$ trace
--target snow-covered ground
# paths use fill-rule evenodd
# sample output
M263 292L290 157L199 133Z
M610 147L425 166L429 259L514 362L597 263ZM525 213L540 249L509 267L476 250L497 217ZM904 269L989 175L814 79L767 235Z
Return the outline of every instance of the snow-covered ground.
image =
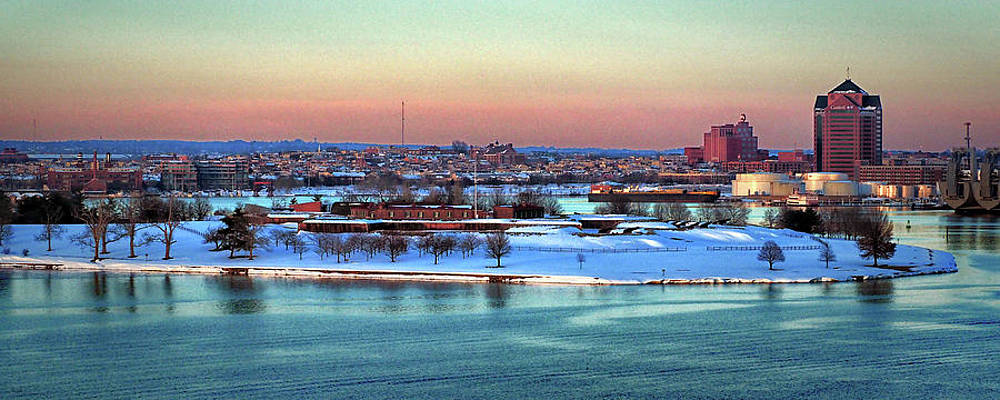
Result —
M363 253L355 253L350 260L338 263L335 257L322 259L312 251L303 255L303 259L280 244L258 252L254 261L243 258L229 259L227 251L211 252L212 245L203 243L198 233L221 224L213 221L187 222L176 234L177 243L172 247L172 260L162 260L163 244L151 244L137 250L138 258L129 260L127 239L111 243L109 258L96 264L89 263L90 252L69 242L69 238L83 231L83 225L67 225L62 238L53 242L53 252L46 252L45 243L34 239L42 227L35 225L13 225L14 236L2 244L11 254L0 255L0 263L31 261L61 263L67 268L199 272L217 273L220 267L251 267L251 273L317 275L314 270L327 269L369 271L526 275L543 276L523 281L559 283L644 283L661 281L665 283L842 281L862 277L891 277L956 271L954 257L946 252L899 244L895 257L879 262L893 268L874 268L866 266L872 261L861 259L855 242L835 239L822 239L830 244L837 258L828 269L818 260L820 244L813 236L792 231L751 227L714 226L706 229L675 230L669 222L630 222L621 226L616 235L581 234L580 229L528 227L510 230L513 252L502 259L503 269L492 268L497 262L486 257L482 247L471 257L463 258L460 251L444 256L436 266L430 254L419 255L413 248L393 263L383 254L367 260ZM777 263L773 272L769 270L766 262L756 260L757 250L766 240L773 240L783 248L786 261ZM431 276L397 276L396 279L436 279ZM462 277L441 275L438 279L458 279ZM290 227L274 226L268 229L295 229ZM584 263L578 263L578 254L583 254ZM22 249L28 249L28 257L22 257ZM148 228L150 234L158 232Z

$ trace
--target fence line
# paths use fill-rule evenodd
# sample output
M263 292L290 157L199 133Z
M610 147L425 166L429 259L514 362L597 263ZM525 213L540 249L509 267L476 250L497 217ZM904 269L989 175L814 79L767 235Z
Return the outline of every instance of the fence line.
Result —
M551 252L591 253L643 253L666 252L680 252L687 251L687 248L659 248L637 249L617 249L595 248L573 248L551 247L512 246L515 250L526 251Z
M706 251L758 251L764 246L706 246ZM803 246L785 246L779 247L783 250L820 250L823 246L810 245L812 246Z

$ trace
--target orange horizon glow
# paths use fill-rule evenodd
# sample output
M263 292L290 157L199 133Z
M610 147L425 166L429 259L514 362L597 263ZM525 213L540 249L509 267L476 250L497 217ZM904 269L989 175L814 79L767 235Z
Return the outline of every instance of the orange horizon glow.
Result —
M695 2L587 4L544 2L497 4L396 2L236 3L175 2L171 4L99 1L85 5L68 2L8 2L0 19L0 138L32 140L97 139L270 140L318 139L325 142L399 143L399 101L407 101L407 143L446 144L455 139L477 144L498 140L522 146L592 147L662 149L698 145L709 126L733 122L746 112L764 149L812 148L812 102L844 79L844 67L851 66L855 83L883 99L885 148L938 151L960 144L965 121L971 121L977 143L1000 145L1000 111L1000 51L996 45L1000 32L990 16L1000 15L997 4L945 4L930 2L838 5L772 2L717 4Z

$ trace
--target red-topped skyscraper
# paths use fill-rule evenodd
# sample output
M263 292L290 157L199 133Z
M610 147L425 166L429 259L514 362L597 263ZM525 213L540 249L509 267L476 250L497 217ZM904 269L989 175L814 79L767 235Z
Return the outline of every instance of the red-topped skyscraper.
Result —
M814 143L816 171L847 173L854 180L857 175L857 165L882 165L882 108L879 95L871 95L848 78L825 95L817 96L814 108Z

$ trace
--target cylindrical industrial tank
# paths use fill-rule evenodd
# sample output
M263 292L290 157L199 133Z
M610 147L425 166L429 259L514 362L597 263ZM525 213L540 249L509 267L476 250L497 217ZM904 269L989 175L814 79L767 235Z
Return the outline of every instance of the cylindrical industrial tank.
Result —
M859 192L857 183L847 180L840 180L836 181L826 181L822 187L823 195L830 196L858 196Z
M813 172L804 174L805 191L815 193L824 191L824 183L831 181L846 181L850 179L846 174L833 172Z
M917 198L931 198L937 196L937 189L936 185L929 184L917 185Z
M736 178L732 183L732 192L734 196L749 196L762 195L760 196L772 195L774 182L781 182L787 179L786 175L773 173L746 173L744 174L737 174Z

